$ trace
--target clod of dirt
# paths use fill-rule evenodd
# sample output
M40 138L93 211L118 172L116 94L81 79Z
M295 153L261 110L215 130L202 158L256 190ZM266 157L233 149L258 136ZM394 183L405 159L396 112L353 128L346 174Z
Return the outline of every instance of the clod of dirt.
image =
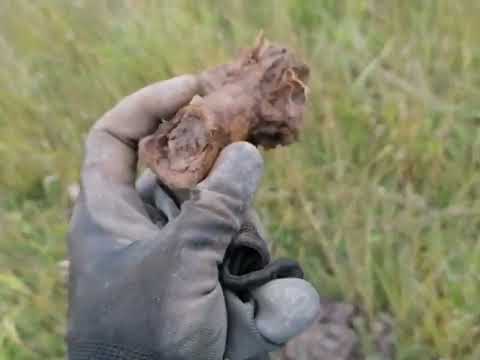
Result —
M305 107L309 70L306 64L297 59L291 51L283 47L271 44L261 36L253 48L244 51L233 63L222 65L201 74L200 79L204 97L196 96L169 121L163 122L155 133L141 140L139 147L139 160L152 169L163 183L174 189L191 188L206 177L219 153L228 144L238 141L248 141L256 145L269 149L281 145L287 145L297 140Z

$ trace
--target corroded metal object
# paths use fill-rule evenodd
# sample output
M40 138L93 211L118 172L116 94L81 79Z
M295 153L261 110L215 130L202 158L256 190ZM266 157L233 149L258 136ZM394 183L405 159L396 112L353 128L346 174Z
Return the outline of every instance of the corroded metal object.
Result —
M155 133L141 140L139 147L139 156L141 161L153 170L161 181L171 188L191 188L206 177L219 153L228 144L238 141L247 141L267 149L273 148L279 145L287 145L297 140L305 107L309 70L306 64L297 59L292 52L284 47L271 44L260 35L255 46L242 52L236 61L206 71L200 75L203 96L196 96L169 121L163 122Z

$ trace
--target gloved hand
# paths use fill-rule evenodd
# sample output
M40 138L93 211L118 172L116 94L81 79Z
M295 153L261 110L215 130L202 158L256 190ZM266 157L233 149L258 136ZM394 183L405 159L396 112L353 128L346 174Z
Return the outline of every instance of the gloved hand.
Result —
M226 251L220 270L220 281L225 294L227 309L227 340L225 356L229 359L248 359L255 360L268 359L268 351L274 350L304 328L315 315L318 305L318 296L310 286L299 279L303 278L303 272L296 262L286 259L271 260L265 231L254 209L249 208L241 220L242 224L240 230L234 236ZM160 227L175 219L180 212L180 204L189 198L190 194L185 191L173 192L160 183L152 172L147 169L137 181L136 188L145 205L152 220ZM287 296L290 291L295 296ZM278 291L283 292L278 297Z
M278 279L248 291L248 296L242 299L232 291L224 292L219 281L219 269L232 238L238 233L261 177L263 160L257 150L247 143L236 143L224 149L207 179L198 185L173 219L165 225L150 215L156 213L140 197L134 186L137 161L136 148L139 139L154 131L162 118L167 118L188 102L199 90L197 77L182 76L143 89L123 100L94 126L87 139L86 156L81 178L81 192L73 213L69 246L71 262L68 343L70 360L93 359L198 359L219 360L226 356L232 359L242 359L259 355L284 342L307 326L318 310L318 296L311 286L299 279ZM236 350L245 339L251 351Z
M245 213L241 221L241 228L234 236L226 251L220 270L220 281L223 288L242 294L275 279L288 277L303 278L303 271L297 262L287 259L279 259L271 261L270 252L265 230L262 225L255 210L251 207ZM162 184L148 168L136 182L136 188L142 200L152 221L161 228L178 216L182 203L190 198L190 192L186 190L179 190L173 191Z

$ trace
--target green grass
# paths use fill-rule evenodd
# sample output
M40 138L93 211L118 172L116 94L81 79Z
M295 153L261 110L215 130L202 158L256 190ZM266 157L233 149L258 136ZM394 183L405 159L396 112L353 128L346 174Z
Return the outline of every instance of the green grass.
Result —
M68 203L67 186L77 180L82 157L84 136L92 123L122 97L147 84L186 72L193 72L229 59L238 47L249 46L260 28L269 36L299 50L312 67L310 109L301 143L266 154L268 167L257 205L275 240L275 253L299 258L322 294L358 303L371 319L384 310L392 314L396 322L398 359L480 359L480 115L480 3L475 0L390 0L166 1L3 0L0 5L0 359L60 359L64 357L66 298L65 284L56 264L66 256L65 241Z

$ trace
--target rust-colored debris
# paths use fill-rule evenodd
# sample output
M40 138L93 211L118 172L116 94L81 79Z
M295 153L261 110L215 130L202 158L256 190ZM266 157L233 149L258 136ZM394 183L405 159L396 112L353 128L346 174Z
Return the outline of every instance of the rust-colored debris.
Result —
M260 35L254 48L243 51L236 61L204 72L200 77L204 97L196 96L169 121L163 122L155 133L142 139L139 145L140 160L154 171L163 183L174 189L191 188L206 177L219 153L227 145L236 141L248 141L254 144L268 149L281 145L288 145L296 140L301 126L305 105L307 88L305 84L308 80L309 72L307 65L297 59L291 51L283 47L269 43Z

